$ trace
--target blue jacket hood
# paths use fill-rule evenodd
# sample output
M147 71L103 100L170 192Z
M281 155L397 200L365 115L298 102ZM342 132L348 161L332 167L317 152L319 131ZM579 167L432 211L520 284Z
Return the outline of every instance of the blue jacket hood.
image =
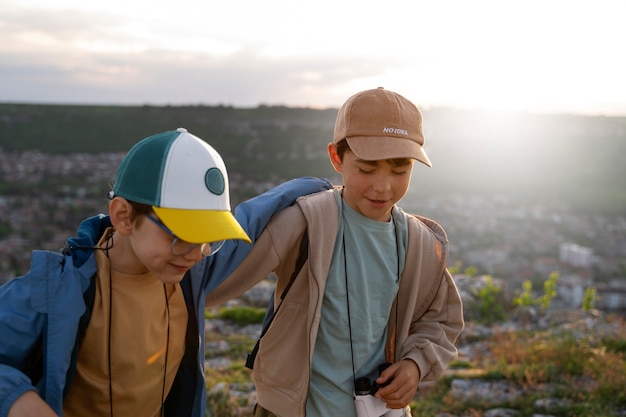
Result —
M65 254L69 254L72 258L73 264L77 267L82 266L89 258L94 248L106 229L112 226L109 216L102 214L98 214L82 221L77 231L77 237L72 237L68 239L66 244L62 251Z

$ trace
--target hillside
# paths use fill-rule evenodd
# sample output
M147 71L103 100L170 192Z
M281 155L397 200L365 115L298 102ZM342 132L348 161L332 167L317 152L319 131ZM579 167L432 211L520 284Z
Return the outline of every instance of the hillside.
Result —
M546 312L534 307L512 308L511 300L523 280L531 279L540 295L546 275L559 267L564 290L580 276L591 277L599 293L598 308L626 286L608 287L608 283L626 279L626 118L481 113L429 108L424 113L427 150L435 167L415 166L412 188L401 206L432 217L444 225L451 242L448 264L463 297L467 325L458 344L460 355L443 378L435 383L423 383L412 404L413 416L622 416L626 415L624 360L626 353L624 318L597 310L585 311L563 291ZM147 135L181 126L211 143L223 156L230 172L233 203L262 191L279 181L299 175L333 176L324 148L330 139L336 111L274 107L248 109L197 106L166 107L55 106L0 104L0 283L28 271L31 248L59 249L83 217L106 211L106 191L125 150ZM255 304L243 297L226 310L207 311L206 358L209 415L230 416L248 412L255 390L242 363L260 331L260 325L234 323L232 317L247 317L236 313L253 305L262 319L268 298ZM597 261L591 270L558 264L558 247L566 241L592 247ZM466 266L477 267L478 273L494 275L498 293L483 292L490 276L472 276L459 273Z
M535 115L523 113L487 113L442 109L424 109L424 126L427 150L434 164L431 170L419 165L414 174L414 192L416 196L462 194L503 194L523 203L531 203L535 200L561 205L573 206L578 210L611 214L626 214L626 118L561 115ZM0 104L0 146L6 151L36 150L51 154L118 152L126 151L138 140L157 132L183 127L210 143L222 154L232 177L254 182L275 181L302 175L310 175L330 177L334 175L327 160L325 147L331 138L336 109L318 110L314 109L260 106L256 108L236 108L224 106L91 106Z

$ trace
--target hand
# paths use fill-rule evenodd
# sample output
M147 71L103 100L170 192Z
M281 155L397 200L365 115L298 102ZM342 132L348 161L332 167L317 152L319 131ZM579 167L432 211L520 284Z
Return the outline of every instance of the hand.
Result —
M390 381L389 385L379 388L375 395L379 399L386 403L388 408L399 409L409 405L416 393L420 378L420 372L416 363L409 359L405 359L391 365L381 373L380 377L375 380L378 385L382 385Z
M34 391L28 391L18 397L9 410L8 417L57 417L57 415L43 399Z

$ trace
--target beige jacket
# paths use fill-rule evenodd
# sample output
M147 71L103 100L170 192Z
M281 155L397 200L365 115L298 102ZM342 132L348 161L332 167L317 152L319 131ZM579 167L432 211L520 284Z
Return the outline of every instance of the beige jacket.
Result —
M337 233L339 212L332 190L299 198L295 205L285 209L274 216L246 259L221 285L207 296L207 305L216 305L238 296L274 271L278 279L275 292L277 306L280 302L280 296L295 267L300 241L306 229L309 237L309 256L286 297L272 324L263 338L254 364L253 377L256 386L259 404L280 417L304 416L309 382L310 367L320 319L323 295ZM446 268L447 238L442 228L431 220L404 213L408 218L408 245L404 270L401 276L398 296L392 307L388 323L387 357L390 362L411 358L419 367L422 380L433 380L440 376L457 354L454 344L464 325L461 300L454 282Z

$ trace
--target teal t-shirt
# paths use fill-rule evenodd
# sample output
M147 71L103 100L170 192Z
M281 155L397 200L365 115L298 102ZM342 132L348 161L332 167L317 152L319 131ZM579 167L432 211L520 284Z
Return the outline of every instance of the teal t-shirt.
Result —
M398 289L400 274L404 264L407 230L405 217L395 207L393 219L389 222L379 222L363 216L339 199L340 217L338 233L325 290L319 329L313 357L309 390L306 408L306 417L347 416L356 416L354 405L354 378L366 376L374 380L378 375L378 365L386 362L385 351L388 317Z

